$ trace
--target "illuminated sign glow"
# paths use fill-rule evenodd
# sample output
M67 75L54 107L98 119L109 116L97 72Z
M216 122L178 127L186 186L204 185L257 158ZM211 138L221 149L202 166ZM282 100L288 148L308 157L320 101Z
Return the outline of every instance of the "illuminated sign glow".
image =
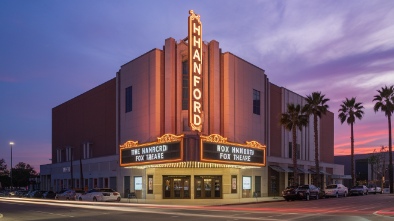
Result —
M166 134L161 137L159 137L157 142L147 143L139 145L137 141L128 141L122 145L120 145L120 166L134 166L152 164L156 164L172 162L179 162L183 160L183 135L178 136L169 134Z
M201 150L200 157L201 161L208 162L222 163L229 164L245 165L252 166L265 166L266 156L266 147L262 145L255 141L249 142L245 145L246 144L240 144L228 142L226 138L224 138L219 135L214 134L209 136L201 136Z
M189 76L190 74L189 83L190 94L189 101L189 124L192 130L201 132L202 128L203 118L202 109L203 111L203 98L202 75L202 24L200 20L200 15L194 14L194 10L190 10L189 13L188 23L189 23L188 27L189 57Z

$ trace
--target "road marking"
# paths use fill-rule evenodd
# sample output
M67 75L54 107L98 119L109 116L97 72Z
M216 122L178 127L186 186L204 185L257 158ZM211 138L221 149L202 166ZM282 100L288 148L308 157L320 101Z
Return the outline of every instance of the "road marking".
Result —
M40 211L30 210L30 211L44 214L48 214L53 215L67 217L75 217L73 216L66 215L64 214L60 214L48 212Z

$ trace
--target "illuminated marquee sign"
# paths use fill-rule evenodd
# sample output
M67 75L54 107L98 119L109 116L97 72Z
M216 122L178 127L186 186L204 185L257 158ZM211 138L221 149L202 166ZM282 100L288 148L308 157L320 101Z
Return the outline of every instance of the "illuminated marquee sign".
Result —
M231 164L253 166L266 166L266 147L255 141L247 142L244 144L239 144L235 143L227 142L227 138L224 138L216 134L208 136L201 136L201 148L200 157L201 161L208 162Z
M202 24L200 20L200 15L194 14L194 10L190 10L189 13L190 15L188 19L188 31L189 53L189 92L189 124L192 130L201 132L202 128L203 118L202 112L203 108L203 103L202 70Z
M173 162L178 162L183 160L183 135L178 136L169 134L166 134L161 137L159 137L157 142L146 143L139 145L137 141L128 141L122 145L120 145L120 166L133 166L164 163Z

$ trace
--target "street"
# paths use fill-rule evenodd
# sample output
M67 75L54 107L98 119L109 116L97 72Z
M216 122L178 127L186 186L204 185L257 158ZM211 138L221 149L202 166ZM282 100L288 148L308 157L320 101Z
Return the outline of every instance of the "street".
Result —
M90 220L94 221L105 220L139 220L150 221L169 220L180 221L186 220L190 221L215 220L221 221L250 220L317 220L321 221L328 220L394 220L394 195L388 194L378 195L356 196L341 198L335 198L304 201L293 201L263 202L248 204L229 205L217 206L192 206L170 205L162 205L127 203L108 203L69 201L61 201L4 197L0 198L0 221L23 220Z

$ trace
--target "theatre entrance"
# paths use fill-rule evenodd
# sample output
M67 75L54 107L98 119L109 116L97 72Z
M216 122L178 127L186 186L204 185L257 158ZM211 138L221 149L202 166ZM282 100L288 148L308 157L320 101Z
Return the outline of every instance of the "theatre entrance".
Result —
M190 199L190 176L163 176L163 199Z
M194 178L195 198L198 199L207 199L222 198L222 176L195 176Z

